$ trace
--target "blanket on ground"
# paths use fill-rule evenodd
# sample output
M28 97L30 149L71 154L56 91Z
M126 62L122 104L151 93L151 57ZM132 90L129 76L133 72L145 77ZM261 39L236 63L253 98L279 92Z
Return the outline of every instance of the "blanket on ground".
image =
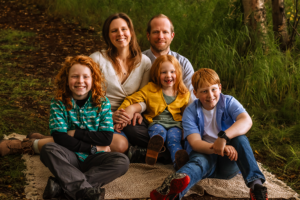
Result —
M116 179L112 182L104 186L106 190L105 199L119 199L148 198L151 191L160 186L163 181L169 174L174 173L173 165L163 165L158 163L154 166L150 166L145 164L133 163L126 174ZM246 186L241 175L240 174L229 180L209 179L209 178L202 180L191 189L186 195L196 194L203 197L205 191L209 194L216 197L231 198L249 198L249 190ZM26 154L22 157L25 161L27 168L24 172L26 176L28 185L25 188L26 198L36 200L42 199L42 195L49 176L53 176L49 170L42 164L38 155L31 156ZM300 199L299 195L283 182L279 180L265 169L259 162L258 164L266 178L266 182L264 184L268 189L268 194L269 198ZM22 140L26 136L13 133L8 136L5 136L5 140L13 137Z

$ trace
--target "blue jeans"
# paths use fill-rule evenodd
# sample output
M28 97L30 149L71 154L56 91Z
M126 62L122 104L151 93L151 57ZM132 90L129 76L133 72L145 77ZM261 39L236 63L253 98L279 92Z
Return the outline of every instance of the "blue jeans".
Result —
M168 130L161 125L159 124L153 124L148 130L148 131L150 138L151 138L156 135L160 135L164 140L169 151L170 151L172 162L175 163L175 154L177 151L182 149L181 143L182 131L181 129L177 127L173 127L169 129Z
M262 182L265 182L265 178L259 168L255 159L250 145L248 139L245 135L243 135L232 139L229 144L235 148L238 153L238 161L230 161L227 156L223 157L215 154L203 154L192 151L190 154L190 158L188 162L181 169L176 172L181 173L186 173L190 178L190 183L184 191L179 194L180 200L187 192L187 191L199 181L205 178L210 178L229 179L233 177L240 171L241 171L243 177L246 185L247 185L257 179L261 179Z

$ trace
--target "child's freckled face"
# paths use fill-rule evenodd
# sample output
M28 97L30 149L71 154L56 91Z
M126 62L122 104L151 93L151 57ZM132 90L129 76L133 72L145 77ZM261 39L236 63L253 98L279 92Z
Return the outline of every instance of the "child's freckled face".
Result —
M176 73L175 68L171 62L164 62L161 64L160 75L160 81L162 85L162 88L165 89L170 88L168 87L173 87L176 81Z
M219 86L218 84L210 85L205 84L201 86L203 87L198 88L197 91L193 91L195 95L200 101L205 110L212 110L217 104L219 100L221 91L221 83Z
M91 90L92 84L92 78L91 71L87 66L79 64L75 64L70 68L68 80L69 87L72 93L73 98L77 100L81 100L85 99L88 95L89 91Z

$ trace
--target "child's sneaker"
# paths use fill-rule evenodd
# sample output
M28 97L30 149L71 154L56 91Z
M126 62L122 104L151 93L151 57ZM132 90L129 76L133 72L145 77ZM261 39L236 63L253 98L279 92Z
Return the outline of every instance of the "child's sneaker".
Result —
M142 148L137 146L130 146L128 151L127 155L130 161L130 163L145 163L146 154L147 150L146 148Z
M175 154L175 170L177 171L189 161L189 156L186 150L180 149L182 150L178 150Z
M254 186L254 190L250 189L250 196L251 200L268 200L268 197L267 188L261 185L257 184L255 185Z
M146 157L145 162L149 165L155 165L155 164L157 160L158 155L162 148L164 144L164 139L159 135L154 135L149 141L147 149Z
M187 174L183 173L176 173L172 174L165 179L161 186L151 192L150 195L151 200L164 200L168 199L172 200L176 198L180 192L182 192L188 185L190 181L190 177Z

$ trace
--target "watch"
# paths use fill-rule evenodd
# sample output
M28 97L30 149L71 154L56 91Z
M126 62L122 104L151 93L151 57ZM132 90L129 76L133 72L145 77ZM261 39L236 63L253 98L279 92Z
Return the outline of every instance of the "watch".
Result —
M229 141L230 143L230 139L229 139L224 131L220 131L218 134L219 139L220 138L224 138L228 144Z
M97 147L93 145L91 147L91 153L90 151L91 155L93 155L97 153Z

